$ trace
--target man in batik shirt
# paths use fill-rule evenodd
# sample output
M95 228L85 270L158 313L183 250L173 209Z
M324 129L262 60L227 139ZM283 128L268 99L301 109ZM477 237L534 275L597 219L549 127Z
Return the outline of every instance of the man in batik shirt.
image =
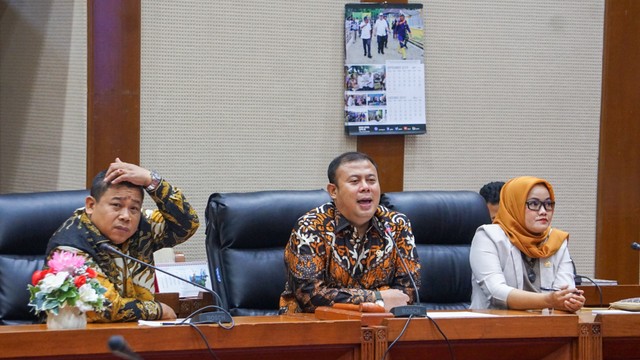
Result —
M418 256L409 220L405 215L388 209L380 205L380 190L376 164L368 155L357 152L347 152L332 160L328 170L329 183L326 188L333 201L312 210L301 217L293 230L285 250L285 259L288 275L288 279L280 300L280 313L312 312L319 306L330 306L336 303L360 304L366 302L375 302L389 310L394 307L412 303L415 295L411 280L402 262L402 258L415 282L420 285Z
M153 252L165 247L172 247L185 241L193 235L199 226L198 216L179 190L173 187L155 172L116 159L107 170L100 173L93 180L90 196L86 198L85 207L77 210L56 232L49 241L47 249L48 258L57 250L70 251L85 257L88 264L97 274L97 278L107 290L105 296L108 301L106 310L102 313L88 312L86 317L92 322L135 321L139 319L154 320L176 319L176 315L172 308L154 300L154 272L150 268L101 249L99 245L106 243L122 252L146 263L153 264ZM145 211L141 208L145 189L159 208L153 211Z

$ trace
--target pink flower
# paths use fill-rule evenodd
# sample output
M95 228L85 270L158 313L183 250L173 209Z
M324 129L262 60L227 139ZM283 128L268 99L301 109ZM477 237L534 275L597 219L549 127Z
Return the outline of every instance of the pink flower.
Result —
M74 253L69 252L65 251L58 251L53 254L51 259L47 263L50 268L56 273L63 271L71 273L75 273L76 269L83 267L85 262L84 258Z

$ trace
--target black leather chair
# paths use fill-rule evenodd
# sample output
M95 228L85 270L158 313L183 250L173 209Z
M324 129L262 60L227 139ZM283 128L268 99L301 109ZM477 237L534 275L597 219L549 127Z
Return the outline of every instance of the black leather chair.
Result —
M264 315L277 313L279 296L283 289L286 278L284 263L284 249L296 220L307 211L331 200L324 190L311 191L272 191L245 193L217 193L210 196L206 211L206 247L214 289L222 298L222 306L235 315ZM465 191L414 191L383 194L381 203L392 209L405 213L411 220L421 262L422 287L420 291L420 301L432 309L463 309L469 307L471 292L471 273L468 256L471 241L477 227L490 221L488 210L482 197L475 192Z
M483 224L490 223L490 217L484 200L479 194L469 191L407 191L382 194L381 203L390 209L405 213L410 219L421 264L421 275L422 285L419 291L421 303L431 309L465 309L469 307L471 294L471 270L469 262L469 253L471 241L477 228Z
M84 201L88 193L88 190L66 191L12 194L0 195L0 325L28 323L38 320L28 306L29 296L27 285L31 283L31 276L34 271L43 267L46 248L49 238L72 213L75 209L84 206Z
M213 287L223 300L222 306L230 311L232 315L272 315L277 314L280 293L284 290L286 275L284 260L284 249L294 225L299 217L311 209L331 200L327 192L323 190L311 191L269 191L246 193L216 193L210 196L206 211L206 245Z

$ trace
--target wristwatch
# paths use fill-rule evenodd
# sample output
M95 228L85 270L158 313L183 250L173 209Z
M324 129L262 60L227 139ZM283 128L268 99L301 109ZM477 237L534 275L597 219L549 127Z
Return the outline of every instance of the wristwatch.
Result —
M374 303L379 306L384 307L385 305L382 297L380 291L375 291L374 294L376 299Z
M146 190L150 192L155 190L159 185L162 179L160 175L154 170L150 171L151 181L150 185L145 188Z

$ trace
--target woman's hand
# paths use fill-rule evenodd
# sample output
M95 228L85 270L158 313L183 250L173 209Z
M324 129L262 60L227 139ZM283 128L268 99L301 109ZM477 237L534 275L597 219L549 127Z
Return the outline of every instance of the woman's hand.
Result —
M583 294L583 290L579 290L575 288L569 289L567 285L560 287L560 290L554 291L549 294L549 305L555 309L567 311L571 312L575 312L579 310L583 307L586 300Z

